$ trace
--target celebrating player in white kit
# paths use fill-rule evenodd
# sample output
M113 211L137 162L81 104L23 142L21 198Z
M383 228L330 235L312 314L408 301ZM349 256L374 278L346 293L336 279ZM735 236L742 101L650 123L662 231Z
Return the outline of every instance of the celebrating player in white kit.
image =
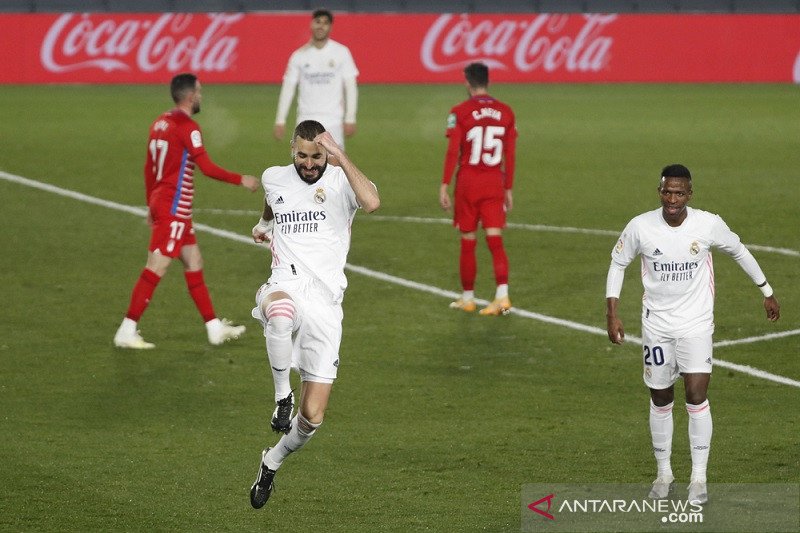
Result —
M276 407L271 421L272 429L285 433L276 445L263 451L257 478L251 489L251 503L254 508L261 508L271 495L275 473L289 454L301 448L312 436L322 422L338 367L343 315L341 304L347 284L344 269L350 244L352 220L359 207L371 213L379 207L380 200L376 187L353 163L319 122L308 120L300 123L295 129L292 144L293 165L269 167L261 176L266 195L262 218L252 231L255 242L269 241L272 254L271 277L257 292L253 316L262 323L274 382ZM290 382L290 368L295 368L301 376L300 403L296 415L292 418L294 400ZM337 161L340 166L328 165L328 157Z
M324 8L312 12L311 39L291 55L285 72L279 98L273 134L279 140L284 138L286 120L295 91L298 86L297 123L307 120L317 120L329 131L337 143L344 147L344 138L354 135L356 131L357 89L356 79L359 73L349 49L344 45L329 38L333 22L333 14Z
M708 501L706 473L712 434L712 422L707 393L712 367L712 335L714 330L713 313L715 286L711 249L716 248L731 256L762 291L767 318L774 322L780 317L780 307L757 261L718 215L688 207L692 194L691 173L685 166L676 164L662 169L659 191L662 207L635 217L627 225L612 252L607 281L607 333L612 343L621 344L624 340L623 324L617 315L617 307L626 268L637 255L641 256L642 281L644 288L642 326L644 381L651 393L650 424L653 448L659 471L649 496L655 499L666 498L673 488L674 478L670 463L673 429L674 382L682 375L684 381L692 464L688 501L702 505Z

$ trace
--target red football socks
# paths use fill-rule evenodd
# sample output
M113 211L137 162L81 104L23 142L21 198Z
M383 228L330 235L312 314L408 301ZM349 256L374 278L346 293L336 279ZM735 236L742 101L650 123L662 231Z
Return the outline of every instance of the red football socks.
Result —
M138 322L149 303L153 293L161 278L151 270L145 268L142 272L137 282L134 287L126 317L136 322Z
M191 296L194 301L197 308L203 318L204 322L208 322L216 317L207 287L205 283L202 270L196 271L185 271L184 273L188 289Z
M475 250L476 248L476 239L467 239L461 238L460 266L460 275L463 290L468 291L474 290L474 285L477 272L477 263Z
M502 236L498 235L487 235L486 238L487 244L492 256L496 283L498 285L504 285L508 283L509 271L509 265L507 256L504 249Z

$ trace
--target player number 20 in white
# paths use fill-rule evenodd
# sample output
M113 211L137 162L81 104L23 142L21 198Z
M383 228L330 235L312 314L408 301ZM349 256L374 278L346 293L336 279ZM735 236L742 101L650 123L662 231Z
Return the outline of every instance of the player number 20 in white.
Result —
M496 166L501 162L503 149L503 137L505 133L505 127L497 126L475 126L467 132L466 139L471 142L471 149L470 153L469 164L476 165L481 161L488 166Z

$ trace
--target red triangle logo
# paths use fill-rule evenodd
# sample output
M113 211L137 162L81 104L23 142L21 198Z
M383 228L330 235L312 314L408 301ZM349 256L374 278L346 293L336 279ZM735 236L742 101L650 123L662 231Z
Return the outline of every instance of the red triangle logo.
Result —
M554 520L554 516L549 513L552 503L552 499L554 498L554 494L551 494L534 502L528 505L528 508L532 511L537 513L551 520ZM536 507L546 501L547 503L547 510L545 511Z

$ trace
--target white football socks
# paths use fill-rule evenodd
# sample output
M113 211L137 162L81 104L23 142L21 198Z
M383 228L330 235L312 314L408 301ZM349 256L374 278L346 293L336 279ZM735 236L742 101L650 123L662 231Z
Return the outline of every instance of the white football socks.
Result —
M264 463L270 470L277 470L288 455L298 450L307 443L322 423L315 424L310 422L298 412L292 421L292 427L288 434L284 435L277 444L268 451L264 459Z
M131 337L135 335L137 331L137 327L138 323L129 318L125 317L122 322L118 330L118 335L126 337Z
M500 284L502 285L497 285L496 290L495 299L499 299L508 297L508 284Z
M689 416L689 440L691 452L692 466L691 480L696 481L705 482L713 428L712 419L708 399L699 405L686 404L687 412Z
M658 473L658 477L672 477L671 460L671 453L673 434L673 412L674 401L665 406L657 406L650 400L650 412L649 419L653 450L657 463Z
M295 310L293 301L285 298L268 304L266 311L267 325L265 329L267 355L271 366L274 383L276 402L285 398L291 393L290 373L292 360L292 338Z

